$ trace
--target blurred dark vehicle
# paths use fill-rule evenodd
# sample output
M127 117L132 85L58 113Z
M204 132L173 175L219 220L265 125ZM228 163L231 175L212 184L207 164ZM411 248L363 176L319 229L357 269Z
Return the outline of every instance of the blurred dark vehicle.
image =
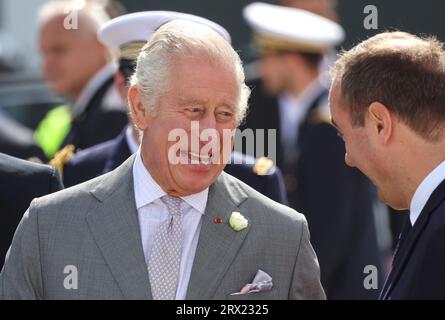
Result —
M25 126L33 130L35 129L48 110L57 105L63 104L64 100L53 95L37 73L22 73L18 74L5 74L0 77L0 110L7 114Z
M0 75L0 152L24 159L35 158L43 162L47 161L42 150L36 146L33 138L34 130L42 119L48 110L55 106L63 104L63 100L53 95L37 73L11 72L7 72Z

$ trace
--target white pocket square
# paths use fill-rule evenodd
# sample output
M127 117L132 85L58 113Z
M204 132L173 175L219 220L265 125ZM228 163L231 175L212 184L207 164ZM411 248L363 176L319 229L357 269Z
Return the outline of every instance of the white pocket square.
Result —
M240 292L230 294L232 295L242 295L246 294L262 292L271 290L273 286L272 277L268 274L262 270L258 270L252 282L253 283L246 284L240 291Z

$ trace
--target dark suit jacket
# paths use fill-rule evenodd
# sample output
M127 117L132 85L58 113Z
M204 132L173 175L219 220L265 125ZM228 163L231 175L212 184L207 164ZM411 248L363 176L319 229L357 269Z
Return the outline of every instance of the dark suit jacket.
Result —
M277 129L277 164L283 172L290 206L302 213L307 217L311 234L311 240L320 262L322 283L325 289L328 299L378 299L378 290L366 290L363 285L365 265L374 265L379 269L383 281L383 272L377 242L369 180L357 170L348 167L344 160L345 151L344 144L338 136L335 128L330 124L319 110L322 98L328 94L327 90L313 101L306 117L299 130L298 140L295 149L298 155L296 161L291 165L284 163L287 157L280 143L280 126L278 102L277 97L267 96L259 81L250 84L252 91L249 113L242 128L261 129Z
M413 299L445 299L445 181L443 181L432 194L413 227L411 229L411 223L408 216L406 216L406 223L401 235L393 263L393 267L382 291L381 298L386 300Z
M62 189L63 187L61 183L56 170L51 167L22 160L0 153L0 230L0 267L2 267L6 253L10 245L15 231L23 215L33 199Z
M43 161L47 160L43 152L35 143L33 137L33 131L11 118L7 115L0 112L0 152L23 159L26 159L32 157L36 157Z
M128 123L128 118L125 112L119 109L107 108L104 107L102 101L105 95L112 85L114 85L113 79L111 76L98 90L88 103L83 113L74 119L73 118L71 129L61 146L62 147L72 143L77 149L85 149L92 146L114 138L117 136Z
M65 186L68 187L81 183L113 170L119 166L131 155L125 136L125 129L116 139L108 141L88 149L79 152L71 158L71 160L65 165L63 178ZM274 200L283 204L287 204L287 200L282 177L280 170L276 167L270 168L269 175L263 176L259 176L253 173L254 164L244 164L228 164L225 169L226 172L234 176L247 184L259 192ZM239 159L244 156L234 152L231 159L235 158Z

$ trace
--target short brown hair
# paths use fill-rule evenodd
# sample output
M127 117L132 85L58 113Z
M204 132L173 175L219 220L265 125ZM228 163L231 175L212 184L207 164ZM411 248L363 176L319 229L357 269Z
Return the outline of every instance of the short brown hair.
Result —
M331 72L333 80L340 80L341 86L341 95L351 114L353 126L363 126L365 122L365 116L368 106L374 102L380 102L396 115L409 127L423 138L429 140L437 140L445 126L445 52L443 48L443 44L433 37L419 37L403 32L386 32L375 36L361 43L350 50L342 53Z

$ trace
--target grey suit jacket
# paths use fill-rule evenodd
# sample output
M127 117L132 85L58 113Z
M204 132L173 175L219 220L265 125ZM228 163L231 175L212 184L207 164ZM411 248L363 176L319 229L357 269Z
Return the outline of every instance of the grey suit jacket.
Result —
M72 188L34 200L19 225L0 277L0 299L152 299L147 268L144 257L134 196L132 169L134 156L112 172ZM223 173L210 188L209 195L187 293L187 299L324 299L325 295L320 283L318 262L309 240L308 228L304 216L267 198L233 177ZM271 291L241 296L230 296L252 281L259 268L273 277L273 287ZM249 221L249 227L237 233L226 223L233 211L241 212ZM218 224L213 221L219 216L225 223Z

